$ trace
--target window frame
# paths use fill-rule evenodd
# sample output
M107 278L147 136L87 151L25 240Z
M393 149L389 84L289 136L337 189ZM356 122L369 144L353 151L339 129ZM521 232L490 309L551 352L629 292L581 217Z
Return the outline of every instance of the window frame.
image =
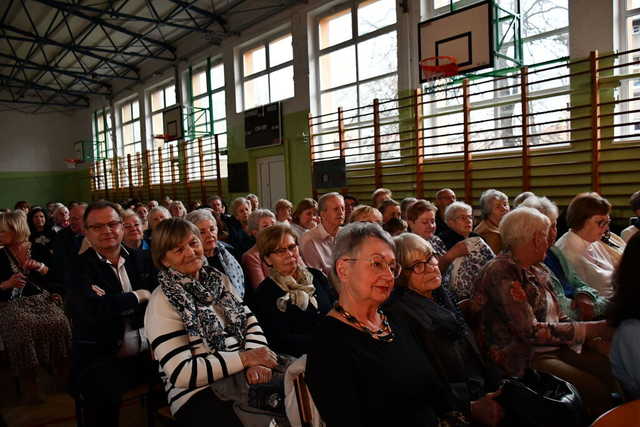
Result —
M634 91L635 84L640 82L640 78L624 78L620 80L618 100L622 110L620 114L616 114L614 122L615 123L613 144L638 142L640 130L637 124L633 125L632 114L630 110L638 109L632 107L631 102L623 102L627 100L640 96L640 87L635 96ZM627 8L627 0L619 0L618 40L621 51L625 52L633 49L628 40L634 35L633 30L630 35L628 32L627 20L635 16L640 20L640 5L635 8ZM629 66L616 69L617 73L630 74L640 73L640 63L635 66ZM635 58L624 56L622 60L628 63L632 62ZM640 58L640 52L636 52L632 55ZM640 31L637 36L640 38ZM624 126L625 122L628 126Z
M157 152L160 147L156 147L154 135L158 134L153 125L154 116L163 112L166 108L178 105L178 99L175 79L170 79L148 89L146 94L147 102L149 107L148 120L149 125L147 151L151 151L149 168L150 170L150 185L159 185L160 181L159 177L160 171L158 163ZM170 161L179 162L178 144L178 140L168 142L164 142L161 148L168 151L172 145L175 149L174 153L175 157ZM155 110L153 108L152 99L154 94L162 90L163 103L163 107ZM171 170L169 163L165 163L165 167L163 171L163 184L172 183ZM175 95L175 101L172 105L167 105L167 90L173 86ZM164 132L164 123L163 128L162 132Z

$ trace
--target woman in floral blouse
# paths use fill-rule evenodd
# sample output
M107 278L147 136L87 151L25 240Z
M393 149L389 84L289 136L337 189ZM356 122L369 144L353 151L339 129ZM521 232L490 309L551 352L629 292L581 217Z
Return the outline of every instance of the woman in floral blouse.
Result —
M549 272L541 263L548 248L549 219L537 210L526 207L521 207L506 215L501 222L500 231L505 248L497 257L488 263L477 281L473 296L471 309L474 314L473 326L477 341L487 360L493 363L498 377L521 376L531 367L554 374L574 384L580 392L588 409L595 415L606 408L609 402L611 372L606 358L592 351L584 351L580 354L573 350L588 342L597 348L596 342L610 338L611 332L604 321L592 322L571 322L561 310L556 297L552 290Z

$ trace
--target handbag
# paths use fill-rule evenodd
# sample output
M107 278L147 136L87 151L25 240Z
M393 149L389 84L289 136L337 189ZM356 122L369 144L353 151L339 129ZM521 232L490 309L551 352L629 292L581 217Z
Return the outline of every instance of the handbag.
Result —
M502 393L495 399L501 404L505 411L505 425L510 425L522 427L542 427L559 426L568 427L584 425L584 412L583 403L579 393L573 384L551 374L539 371L528 369L522 377L511 377L504 380L501 387Z

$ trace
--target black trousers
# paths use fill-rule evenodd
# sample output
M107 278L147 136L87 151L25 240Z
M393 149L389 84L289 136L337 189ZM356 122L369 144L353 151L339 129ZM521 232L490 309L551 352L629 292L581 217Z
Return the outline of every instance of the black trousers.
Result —
M232 406L232 402L226 402L219 399L209 387L192 396L175 414L175 418L180 427L199 427L209 425L215 420L215 425L229 427L242 427L243 425L233 410Z

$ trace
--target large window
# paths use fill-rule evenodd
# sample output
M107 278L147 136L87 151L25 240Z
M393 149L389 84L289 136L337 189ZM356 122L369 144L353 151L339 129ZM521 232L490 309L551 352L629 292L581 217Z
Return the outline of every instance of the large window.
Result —
M125 157L129 154L134 155L134 154L142 151L142 142L140 126L140 110L138 99L123 103L120 107L120 123L121 123L118 148L118 155L121 157Z
M188 115L189 126L193 126L195 136L205 135L202 139L202 143L204 170L204 179L212 179L216 178L215 153L215 134L218 138L220 162L220 177L227 177L227 139L226 106L224 63L208 61L204 66L198 67L191 71L191 92L192 108ZM187 146L189 167L189 180L197 180L201 179L199 165L200 159L198 141L193 141Z
M114 155L111 132L111 113L109 108L105 108L100 110L95 111L93 115L93 153L96 164L94 171L94 183L96 191L114 187L113 176L113 167L111 162Z
M561 65L553 68L553 63L541 68L534 65L567 57L569 53L568 38L568 0L520 0L522 62L530 68L528 95L536 99L529 102L529 113L535 113L529 117L530 145L539 145L561 143L570 139L569 114L566 108L569 104L569 96L563 93L569 87L568 68ZM472 80L471 97L471 127L472 151L482 151L521 146L519 127L522 123L521 114L519 78L490 78L484 80ZM426 100L431 102L425 105L425 153L429 155L456 153L462 152L462 100L461 91L448 90L435 96L427 96ZM512 35L512 21L504 20L503 32L508 34L501 42L500 55L496 55L494 68L477 72L499 75L501 71L513 67L515 63L503 57L516 58L515 51L521 47ZM423 20L451 12L451 2L447 0L428 0L423 9ZM460 8L473 3L469 1L454 1L454 7ZM517 2L500 2L502 8L516 7ZM542 114L547 111L554 111L554 114Z
M616 105L616 111L624 113L616 115L616 136L624 140L637 140L640 132L640 101L635 98L640 98L640 79L636 78L622 79L617 96L621 102ZM620 0L620 6L620 46L622 51L632 51L640 48L640 0ZM640 73L640 52L633 52L618 58L619 62L630 64L629 66L618 69L619 73L630 74Z
M155 137L165 133L163 118L163 110L176 104L176 91L174 82L171 82L154 89L149 93L149 103L151 111L151 138L150 143L146 146L152 148L151 158L151 184L158 184L160 181L160 174L158 148L162 149L162 181L166 183L172 182L172 174L175 174L179 164L179 155L177 147L177 141L173 141L165 143L163 139ZM176 179L180 178L176 175Z
M275 36L241 51L241 63L243 106L244 110L289 98L294 97L293 66L293 50L291 33Z
M375 98L382 101L398 98L397 67L397 31L396 2L392 0L368 0L349 3L317 17L316 24L317 88L316 111L323 115L335 114L340 106L344 111L346 148L345 153L347 163L373 161L372 105ZM399 131L397 118L381 114L381 135L396 134L390 138L382 136L382 159L390 159L398 157L399 144L393 140ZM318 157L335 157L336 151L337 133L321 136L321 143L333 149L323 151ZM323 132L330 131L337 125L337 117L326 116ZM395 110L396 103L387 103L380 110Z

